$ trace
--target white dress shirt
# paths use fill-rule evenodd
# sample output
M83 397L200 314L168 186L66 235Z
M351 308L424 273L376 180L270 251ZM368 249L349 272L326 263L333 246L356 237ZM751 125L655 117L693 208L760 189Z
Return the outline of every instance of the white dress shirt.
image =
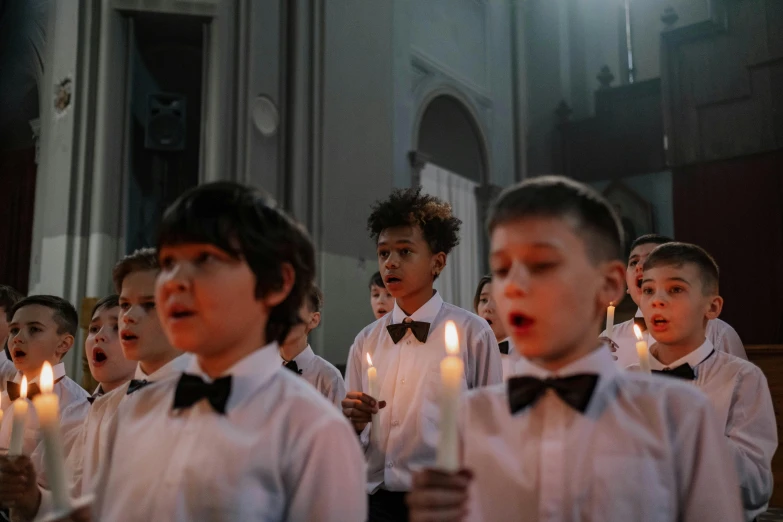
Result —
M149 385L135 393L137 399L122 402L117 411L116 429L109 450L110 458L102 464L94 520L237 521L276 521L363 522L367 515L367 497L359 493L364 485L365 465L356 436L347 420L309 384L280 365L277 344L273 343L245 357L224 374L232 376L232 385L225 415L215 412L205 399L188 408L174 411L172 405L179 379L169 379ZM210 381L194 358L186 371Z
M475 474L469 490L469 521L573 522L582 521L603 522L736 522L742 518L736 474L724 439L715 428L717 421L706 397L690 385L671 379L621 371L614 366L609 348L603 346L553 374L521 358L515 373L542 379L580 374L595 374L600 377L584 415L566 404L550 388L532 405L512 415L505 384L477 390L467 395L460 415L464 465Z
M62 362L53 366L53 373L55 381L52 392L58 396L61 431L66 432L79 426L84 420L89 410L90 405L87 399L89 395L82 387L65 375L65 366ZM23 439L23 452L26 456L32 454L41 441L38 418L32 402L28 400L29 404L26 426ZM3 383L3 391L0 397L0 405L3 411L3 417L0 426L0 448L8 449L10 442L13 420L13 406ZM18 371L12 380L16 383L21 383L23 375ZM38 383L38 376L30 381L30 384ZM41 470L37 468L39 475Z
M465 310L444 302L437 292L426 304L410 316L414 321L431 323L426 343L420 343L409 329L397 344L393 343L386 327L391 324L402 323L406 316L396 303L392 312L363 329L356 338L350 350L346 373L346 388L350 391L369 392L367 376L369 353L376 369L380 396L375 398L387 402L378 415L381 448L370 442L370 423L360 436L368 463L367 492L372 493L381 487L391 491L407 491L411 487L411 471L434 463L438 438L440 374L440 363L445 354L445 323L450 320L455 322L459 336L461 357L464 363L463 390L502 382L502 366L498 344L487 322L479 317Z
M748 359L743 343L734 328L720 319L712 319L707 322L706 336L712 343L716 350L732 354L744 360ZM633 330L633 319L614 326L611 338L618 346L618 351L614 354L617 358L616 364L619 368L624 369L639 362L636 347L637 339ZM648 330L643 335L649 347L655 341ZM643 317L640 309L638 309L635 317L639 318ZM606 329L600 335L606 337Z
M337 406L341 408L341 401L346 397L345 383L340 371L333 365L313 352L312 348L308 344L306 348L292 360L297 364L303 378L312 385L328 400ZM283 365L287 362L280 356L280 364Z
M738 472L746 521L752 521L760 514L766 511L773 487L771 462L778 443L775 413L767 381L762 371L753 364L727 353L716 351L708 339L699 348L669 365L664 365L651 354L650 363L653 370L661 370L687 364L692 367L696 376L695 383L709 398L717 414L723 433L728 441Z

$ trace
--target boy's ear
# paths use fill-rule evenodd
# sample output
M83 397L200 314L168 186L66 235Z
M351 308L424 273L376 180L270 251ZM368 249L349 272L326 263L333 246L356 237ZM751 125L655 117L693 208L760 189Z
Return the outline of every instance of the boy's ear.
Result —
M447 255L443 252L439 252L433 256L431 264L431 275L434 277L438 277L445 267L446 263Z
M73 345L75 340L73 335L69 334L63 334L61 337L56 349L56 354L61 360Z
M282 283L280 288L269 292L262 298L262 302L269 308L275 307L284 301L290 293L294 284L296 275L293 266L289 263L283 263L281 266L281 273Z
M602 266L603 283L600 291L599 302L604 309L612 303L616 306L623 299L623 295L626 288L625 281L625 265L619 261L604 262Z
M722 310L723 302L723 298L718 295L710 297L709 307L705 315L709 320L718 318Z
M319 312L314 312L311 316L310 320L307 326L307 328L309 331L313 330L319 326L321 321L321 313Z

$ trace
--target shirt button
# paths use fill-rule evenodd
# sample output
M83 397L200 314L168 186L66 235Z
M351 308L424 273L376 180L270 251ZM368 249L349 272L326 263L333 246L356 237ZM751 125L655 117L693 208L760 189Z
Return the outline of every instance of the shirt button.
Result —
M395 419L392 423L392 426L398 426L399 424L400 423L396 420Z
M393 462L388 462L387 464L387 468L393 468L394 465Z
M401 382L403 384L405 384L405 379L402 379Z

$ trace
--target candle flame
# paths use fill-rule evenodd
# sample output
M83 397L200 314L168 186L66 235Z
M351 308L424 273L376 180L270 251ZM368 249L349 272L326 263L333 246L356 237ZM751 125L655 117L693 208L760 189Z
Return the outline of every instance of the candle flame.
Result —
M637 338L637 340L642 341L643 339L642 332L639 326L635 324L634 323L633 329L635 334Z
M26 377L24 375L23 377L20 388L20 393L19 397L23 399L27 398L27 390L28 386Z
M446 350L449 355L454 355L458 354L459 350L459 339L456 326L453 321L448 321L446 325L445 334Z
M43 394L51 393L53 389L54 380L52 367L50 363L47 361L43 363L40 375L40 389Z
M366 355L367 360L369 365L372 366L373 366L372 360L370 356L369 351Z

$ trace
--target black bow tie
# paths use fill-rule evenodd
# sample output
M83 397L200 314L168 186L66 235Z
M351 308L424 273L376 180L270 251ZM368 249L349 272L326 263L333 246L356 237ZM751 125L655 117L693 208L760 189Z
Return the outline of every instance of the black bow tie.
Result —
M696 377L692 367L689 364L685 363L675 368L669 368L661 370L653 370L653 373L655 373L671 377L675 377L688 380L694 380Z
M647 330L647 326L644 317L634 317L633 322L636 325L638 325L642 333L646 332Z
M499 344L499 348L501 353L504 354L508 354L509 352L509 343L508 341L504 341L500 343Z
M294 360L287 362L283 362L283 366L297 374L301 375L303 372L303 370L299 369L297 364Z
M152 383L143 379L142 380L132 379L129 384L126 394L129 395Z
M221 414L225 414L227 402L231 392L232 376L225 376L217 379L211 383L207 383L200 376L188 374L182 374L176 388L173 407L175 409L189 408L201 399L207 399L210 404L215 411Z
M17 399L20 397L21 385L12 381L7 381L6 385L6 389L8 393L9 397L12 401ZM40 393L39 387L36 383L32 383L28 385L27 392L27 398L31 400Z
M589 402L598 380L598 376L594 374L580 374L561 378L549 378L543 380L528 376L511 377L508 382L508 390L510 410L514 414L532 404L549 388L553 389L561 399L577 411L584 413Z
M410 329L417 340L422 343L426 342L429 333L430 323L414 321L409 321L396 324L388 325L387 329L394 343L396 344L404 337L406 330Z

